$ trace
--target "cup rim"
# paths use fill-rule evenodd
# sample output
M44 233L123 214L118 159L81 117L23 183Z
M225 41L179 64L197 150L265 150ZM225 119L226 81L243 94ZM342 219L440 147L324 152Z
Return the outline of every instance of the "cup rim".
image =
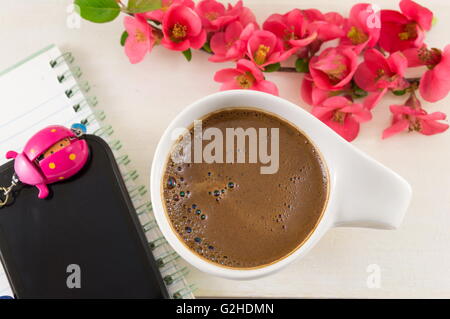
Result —
M299 128L297 124L281 115L275 110L265 110L262 106L254 105L249 106L274 114L287 121L302 131L320 153L321 158L328 176L327 197L322 213L315 226L304 240L293 250L288 254L269 264L251 268L233 268L220 266L206 260L189 249L182 241L173 228L165 210L161 190L161 179L163 175L166 161L174 142L170 137L171 132L178 127L187 127L179 124L185 118L190 125L195 119L226 107L219 107L198 117L193 115L194 111L206 103L223 98L228 99L239 97L267 99L266 103L275 102L279 104L284 104L286 108L290 108L294 111L320 123L320 121L295 104L281 98L265 93L247 90L232 90L212 94L202 98L190 104L174 118L161 136L154 155L151 169L150 184L152 202L155 218L161 231L175 251L188 262L202 271L215 275L231 279L251 279L261 277L277 271L305 254L321 236L327 230L331 227L332 221L330 217L329 210L333 200L332 184L332 169L326 157L320 150L311 134Z

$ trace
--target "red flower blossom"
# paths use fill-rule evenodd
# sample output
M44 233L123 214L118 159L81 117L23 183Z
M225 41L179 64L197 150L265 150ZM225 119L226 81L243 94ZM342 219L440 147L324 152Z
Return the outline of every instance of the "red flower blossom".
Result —
M393 53L387 58L379 51L375 49L368 49L364 55L364 62L359 65L354 77L356 84L363 89L371 92L386 88L396 90L400 90L410 86L403 77L408 65L408 62L405 56L400 52Z
M438 122L446 119L446 115L441 112L436 112L429 114L422 108L419 101L413 93L412 96L406 101L404 105L391 105L390 110L393 115L391 126L383 131L382 138L384 139L403 131L416 131L424 135L432 135L444 132L448 129L449 125L444 123Z
M431 102L435 102L444 98L447 96L450 90L450 45L447 45L442 52L436 49L433 49L436 54L435 60L431 64L427 64L427 66L430 70L426 71L422 77L420 81L419 90L421 95L424 100Z
M324 90L317 87L309 74L305 74L305 75L302 82L301 89L301 95L304 101L310 105L314 105L313 106L321 104L324 100L331 96L332 92L328 90Z
M374 12L371 4L361 3L362 4L357 4L352 7L349 18L346 22L345 30L346 34L341 40L341 45L346 45L353 46L356 53L360 53L365 47L372 48L377 44L380 34L380 27L376 23L372 23L374 18L379 20L379 12Z
M278 90L275 84L269 81L265 80L263 73L255 64L248 60L242 59L237 62L236 68L231 68L220 70L214 75L214 81L222 83L221 90L244 89L256 90L276 95L278 95Z
M318 56L311 58L309 65L310 74L316 86L321 89L335 91L343 89L351 80L357 68L357 55L352 49L338 47L336 48L327 48Z
M169 49L179 51L184 51L190 48L199 49L203 46L206 41L206 32L202 27L202 23L200 17L190 7L181 5L172 5L168 10L164 16L163 23L162 22L164 38L162 40L162 45Z
M323 13L316 9L308 9L306 10L302 10L302 13L307 21L309 22L308 27L310 32L312 33L316 32L318 36L317 35L317 40L321 42L329 41L335 39L340 38L345 35L343 28L345 20L340 14L335 12Z
M155 44L155 40L152 32L152 28L147 24L145 20L140 17L136 17L134 18L128 16L124 18L124 24L125 28L128 33L128 36L125 43L125 52L129 59L130 63L134 64L142 61L146 54L150 52Z
M208 60L212 62L217 62L234 61L240 59L245 55L247 47L247 42L250 36L257 28L256 24L250 23L244 28L241 22L235 21L226 26L224 31L214 33L210 41L210 47L214 54Z
M284 52L282 44L280 39L279 39L271 32L263 30L259 30L254 32L250 37L247 44L247 54L251 61L255 63L259 68L264 69L265 66L272 64L277 63L283 60L289 56Z
M277 37L283 41L284 49L288 51L288 55L294 54L298 49L308 45L317 38L317 32L308 32L308 23L300 9L294 9L283 15L279 14L273 14L263 23L263 29L274 33Z
M413 47L418 47L422 46L425 34L431 27L433 17L433 13L428 9L410 0L401 0L400 5L401 13L393 10L381 10L381 30L379 44L383 49L389 52L401 51Z
M201 18L204 27L207 32L212 31L216 31L233 21L235 21L238 19L238 15L230 15L226 10L224 5L220 3L215 0L201 0L197 5L195 9L197 13Z
M345 97L341 96L327 98L320 106L315 106L312 110L312 114L314 115L349 142L355 139L359 133L360 123L368 121L372 118L370 111L365 108L362 104L356 104Z
M244 26L246 26L251 23L257 24L255 16L251 10L243 5L243 1L239 0L234 6L230 4L228 4L227 11L227 15L236 16L238 17L238 21Z

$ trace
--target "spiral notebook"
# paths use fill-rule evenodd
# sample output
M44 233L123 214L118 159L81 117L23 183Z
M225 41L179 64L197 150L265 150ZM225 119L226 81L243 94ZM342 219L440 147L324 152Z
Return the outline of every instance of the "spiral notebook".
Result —
M3 154L12 149L20 150L34 133L47 125L58 124L70 127L72 123L84 123L87 127L88 133L98 135L108 142L119 166L137 214L147 237L148 243L157 262L163 279L172 298L193 298L194 285L189 285L186 280L187 269L179 264L179 257L167 243L155 221L146 187L135 183L139 173L131 167L130 160L128 156L122 152L122 145L120 141L114 138L112 126L102 124L106 114L98 108L96 98L86 94L89 90L89 83L81 80L81 69L73 64L74 58L71 53L62 53L54 44L34 54L28 58L5 70L0 73L0 96L2 113L0 117L0 165L6 162ZM0 263L0 296L12 294L6 275Z

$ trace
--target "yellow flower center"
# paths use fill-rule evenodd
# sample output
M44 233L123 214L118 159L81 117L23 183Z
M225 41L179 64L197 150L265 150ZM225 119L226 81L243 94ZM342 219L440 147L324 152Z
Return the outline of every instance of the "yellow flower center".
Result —
M346 73L347 69L346 65L341 63L338 63L334 69L331 69L327 71L327 74L331 82L335 84L339 83L342 79Z
M417 34L416 23L410 23L405 25L403 32L398 33L398 36L400 40L406 40L413 39L417 38Z
M295 34L295 30L293 26L292 27L288 27L288 28L284 30L284 34L283 39L286 41L293 40L297 40L299 39L297 35Z
M442 59L442 51L436 48L427 49L426 47L421 47L423 48L418 49L418 56L421 61L425 63L425 64L429 69L433 69Z
M175 42L179 42L183 40L186 37L187 33L187 27L178 23L177 23L172 27L171 34L171 40Z
M334 112L332 120L341 124L343 124L344 121L346 116L346 113L339 111L335 111L337 112Z
M266 62L267 56L270 50L270 47L266 46L261 44L255 53L254 58L255 63L259 65L263 64Z
M378 69L376 73L377 75L375 79L375 81L377 81L381 79L385 74L385 70L383 69Z
M366 42L368 39L368 38L367 34L362 31L354 26L353 25L347 34L347 37L351 40L352 44L356 45L359 44Z
M137 42L145 42L147 39L144 33L140 30L136 30L135 38Z
M420 121L419 121L416 119L414 119L409 116L405 117L410 121L409 128L408 126L408 131L412 132L413 131L421 131L422 127Z
M218 13L216 12L209 12L205 14L206 19L210 20L208 21L212 21L216 19L217 19L218 15Z
M246 74L242 74L236 77L236 80L239 86L243 89L250 89L252 86L255 80L254 76L249 72L244 73Z

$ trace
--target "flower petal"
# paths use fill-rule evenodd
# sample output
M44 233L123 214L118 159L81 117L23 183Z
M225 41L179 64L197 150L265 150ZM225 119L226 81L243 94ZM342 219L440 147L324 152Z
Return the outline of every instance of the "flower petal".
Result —
M409 127L409 123L408 120L401 120L394 123L388 128L387 128L383 131L382 138L383 139L384 139L388 138L405 130Z
M403 52L396 52L392 54L391 54L387 60L387 62L391 71L392 72L402 77L403 77L404 74L408 66L408 61L406 57L401 53Z
M149 47L149 42L147 41L143 42L139 42L133 39L134 38L129 38L126 40L125 47L125 52L129 59L130 63L135 64L141 62L147 53L150 51L151 47Z
M212 49L213 53L217 55L218 54L223 55L227 52L226 51L225 32L215 32L211 38L210 43L211 51Z
M279 95L277 86L272 82L271 81L263 80L254 85L253 89L256 90L263 92L264 92L278 96Z
M421 134L428 135L432 135L444 132L445 131L449 128L449 125L445 123L441 123L436 121L437 120L420 120L421 127L420 132Z
M221 85L220 89L221 91L232 90L238 89L242 89L235 80L231 81L225 82Z
M387 88L384 88L382 91L373 93L366 97L363 103L364 107L365 107L369 110L372 110L379 102L385 94L387 92Z
M423 47L419 48L410 48L403 51L402 50L403 55L407 58L408 62L408 67L415 67L424 65L424 62L419 59L419 49L420 51Z
M420 80L419 89L422 98L429 102L435 102L440 100L446 97L450 89L450 77L442 78L444 77L437 76L436 70L439 66L438 64L435 69L426 71ZM450 70L447 69L447 72L450 73Z
M261 70L251 61L244 59L242 59L237 62L237 69L245 72L249 72L255 77L256 81L260 81L264 80L264 76Z
M238 70L233 68L226 68L228 69L223 69L216 72L214 76L214 81L219 82L225 82L229 81L234 80L235 77L240 75L243 73Z
M314 106L311 111L312 114L316 117L323 121L324 120L328 118L332 115L333 112L334 111L322 106Z
M326 120L323 122L327 125L343 138L350 142L354 140L357 136L359 132L360 128L360 124L355 120L353 116L346 116L344 122L342 123L337 122L332 120L333 119Z
M402 0L399 5L401 10L406 16L415 21L425 30L427 31L431 28L433 17L433 13L429 9L422 6L413 1L409 0Z
M375 80L377 75L375 74L371 68L369 68L366 62L362 62L358 67L354 75L354 79L357 85L361 88L366 91L372 92L378 90L378 87Z
M323 106L331 109L342 108L347 106L350 105L351 102L346 97L340 96L336 96L326 99L322 104Z
M205 30L202 30L198 36L191 37L190 40L190 46L194 49L198 49L202 48L205 43L207 38L207 34Z

